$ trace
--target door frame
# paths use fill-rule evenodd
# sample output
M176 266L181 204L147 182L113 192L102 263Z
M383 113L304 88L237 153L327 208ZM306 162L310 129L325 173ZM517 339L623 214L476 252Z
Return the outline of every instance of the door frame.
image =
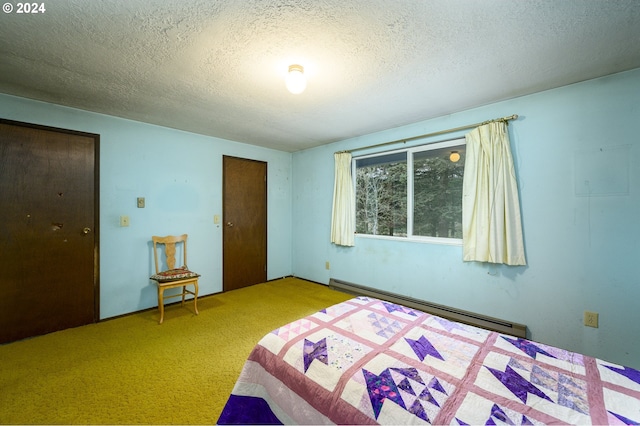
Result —
M94 260L93 271L94 311L93 323L100 322L100 255L99 250L100 244L100 201L100 135L92 133L73 130L36 124L12 120L0 118L0 123L8 125L16 126L71 135L81 136L93 139L94 155L94 162L93 169L94 177L93 181L94 187L94 205L93 232L94 236L93 259Z

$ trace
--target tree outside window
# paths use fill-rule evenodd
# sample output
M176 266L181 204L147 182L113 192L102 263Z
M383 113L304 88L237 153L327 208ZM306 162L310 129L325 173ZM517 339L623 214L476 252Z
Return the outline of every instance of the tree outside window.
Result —
M413 215L413 235L446 238L462 238L462 185L464 169L464 146L455 148L461 158L456 162L450 161L451 148L446 148L417 152L413 156L413 186L414 190Z
M356 233L391 236L407 236L407 159L406 151L402 153L372 157L357 161L356 176Z

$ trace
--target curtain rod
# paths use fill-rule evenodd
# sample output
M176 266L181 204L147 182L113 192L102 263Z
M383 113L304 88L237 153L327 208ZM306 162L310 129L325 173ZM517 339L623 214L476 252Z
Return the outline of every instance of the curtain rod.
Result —
M349 150L339 151L340 152L346 152L350 153L356 151L389 145L399 143L401 142L404 143L415 140L445 134L477 127L494 122L507 122L511 120L516 120L518 117L517 113L512 115L505 117L489 120L479 123L472 124L440 131L430 133L412 137L381 143L353 149Z

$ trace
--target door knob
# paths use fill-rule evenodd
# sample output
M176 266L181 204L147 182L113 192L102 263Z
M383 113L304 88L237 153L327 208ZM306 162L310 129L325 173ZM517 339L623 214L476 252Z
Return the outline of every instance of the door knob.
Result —
M85 235L91 232L91 229L89 227L85 227L82 231Z
M227 225L229 227L233 227L234 226L232 222L227 222L226 226Z

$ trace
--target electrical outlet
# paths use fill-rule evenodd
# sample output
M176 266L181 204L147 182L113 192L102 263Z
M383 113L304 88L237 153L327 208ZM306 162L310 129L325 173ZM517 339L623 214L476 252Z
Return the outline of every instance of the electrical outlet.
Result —
M120 226L123 227L128 227L129 225L129 217L127 216L120 216Z
M138 197L137 200L137 207L140 208L144 208L145 206L145 198L143 197Z
M330 263L331 262L327 261L325 263L325 268L326 270L330 270Z
M584 325L587 326L591 327L598 328L598 313L594 312L586 311L584 313Z

